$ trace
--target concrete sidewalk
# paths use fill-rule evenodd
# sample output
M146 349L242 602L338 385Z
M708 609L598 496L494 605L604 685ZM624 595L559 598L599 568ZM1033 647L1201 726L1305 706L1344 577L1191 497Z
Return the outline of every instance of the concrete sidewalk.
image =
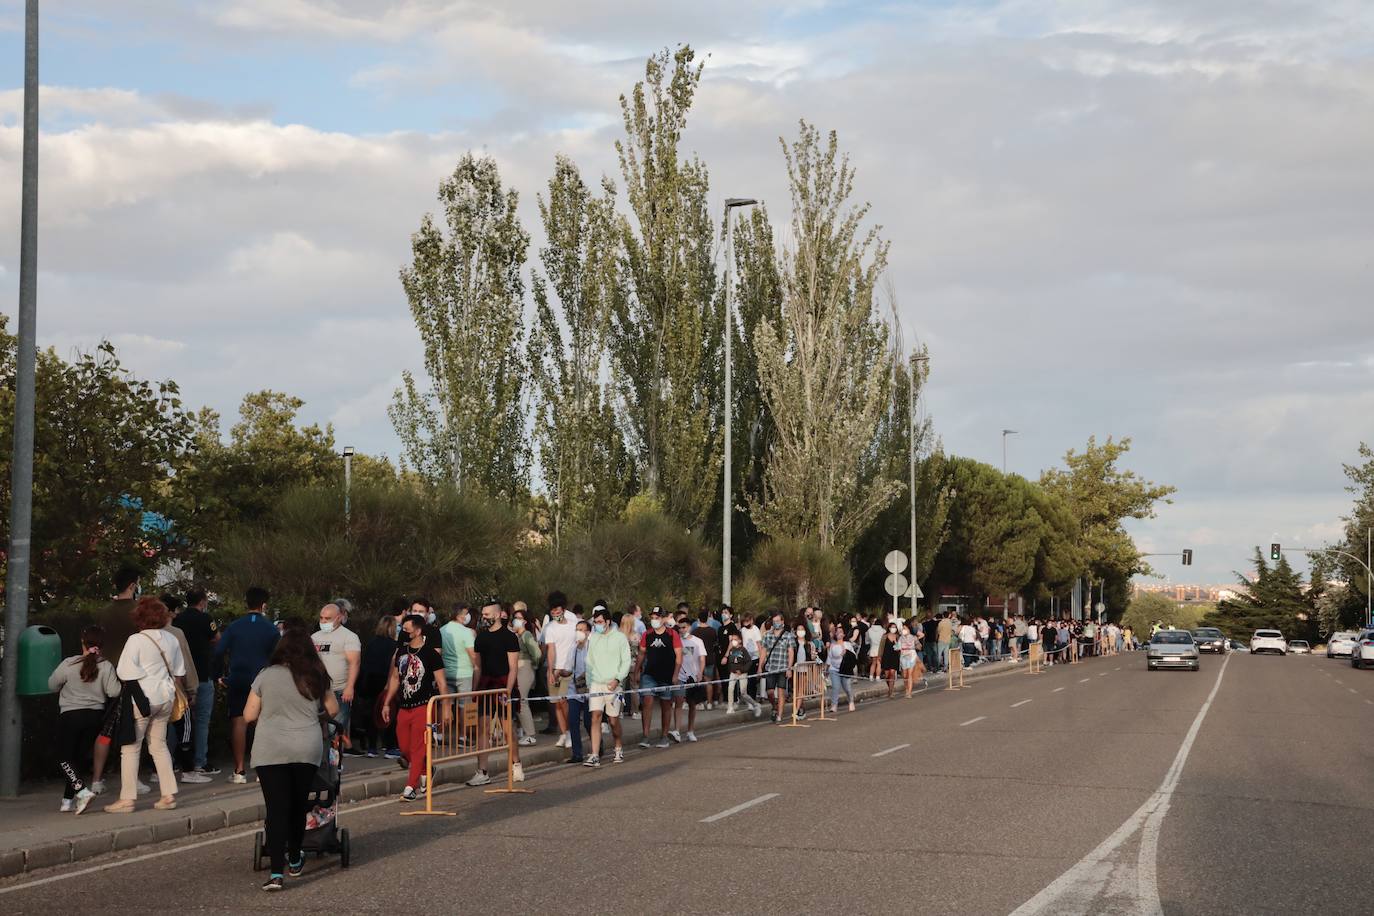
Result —
M229 784L223 774L209 784L180 784L177 810L159 812L151 807L158 790L153 779L153 794L140 799L138 810L130 814L106 814L102 806L117 799L119 776L117 755L107 776L108 790L80 816L57 812L62 784L54 782L31 789L15 800L0 801L0 822L5 827L0 843L0 878L151 844L262 821L263 799L256 783L239 786ZM395 761L383 758L345 757L342 799L345 803L400 794L408 776ZM527 767L564 762L571 752L555 746L550 736L541 736L537 746L521 748L521 760ZM713 710L698 709L696 732L702 733L755 720L747 710L728 715L718 706ZM464 760L436 766L436 785L466 780L476 768L474 761ZM966 671L965 682L1022 671L1025 665L1001 662L982 664ZM886 696L886 683L860 679L855 692L862 702ZM640 721L626 718L624 741L627 748L639 741ZM490 773L505 773L504 755L492 754ZM928 678L931 691L944 686L944 674Z

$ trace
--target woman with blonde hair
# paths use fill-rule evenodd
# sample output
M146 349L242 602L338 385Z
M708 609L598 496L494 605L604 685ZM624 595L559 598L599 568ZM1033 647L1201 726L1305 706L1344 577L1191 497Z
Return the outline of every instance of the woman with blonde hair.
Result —
M624 689L630 711L629 718L638 719L640 714L640 706L638 665L641 648L639 638L636 633L636 619L632 613L618 615L617 625L629 644L631 655L630 668L625 680Z

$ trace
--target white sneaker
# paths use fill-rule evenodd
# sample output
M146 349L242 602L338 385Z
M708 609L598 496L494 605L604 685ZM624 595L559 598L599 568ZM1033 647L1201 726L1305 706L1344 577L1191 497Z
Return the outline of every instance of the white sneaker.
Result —
M241 785L247 784L248 780L245 773L234 772L226 779L230 784Z
M199 770L191 770L182 774L180 782L188 784L203 784L213 782L212 778Z
M564 731L558 738L555 746L561 748L569 748L571 745L570 734Z
M678 730L672 730L668 732L668 736L676 743L682 743L682 737Z
M609 724L604 721L601 724L601 730L602 734L609 734L611 730Z
M686 741L694 743L698 741L696 736L693 731L689 730L686 734Z
M732 705L726 707L726 711L727 715L733 714L735 711L735 707Z
M518 741L518 746L534 746L537 742L533 736L527 735Z
M518 762L513 764L513 782L521 782L525 781L525 777L522 763Z
M72 813L75 809L75 800L72 798L63 798L60 805L59 812L62 813Z
M89 789L83 789L76 794L74 801L74 812L78 815L82 814L86 809L90 802L95 796L93 792Z
M143 796L151 793L151 786L138 780L136 784L137 786L137 795Z
M753 708L753 714L756 719L762 716L762 707L759 705L755 705Z
M640 718L640 714L637 712L632 712L629 716L630 719L634 719L636 720Z
M403 802L409 802L417 800L417 792L413 787L407 786L403 789L400 799Z
M622 747L616 747L614 751L613 762L618 764L624 762L624 753Z
M419 780L418 793L425 793L427 790L427 781L428 777L422 775Z
M478 770L470 779L466 781L466 785L473 787L481 786L489 784L491 780L490 776L483 770Z
M89 788L92 793L97 796L104 794L106 790L105 782L102 780L100 781L96 781L91 783Z

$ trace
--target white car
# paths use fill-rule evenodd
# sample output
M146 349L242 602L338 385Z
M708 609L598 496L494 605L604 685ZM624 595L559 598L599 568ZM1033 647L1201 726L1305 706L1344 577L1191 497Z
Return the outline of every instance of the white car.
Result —
M1280 631L1271 629L1262 629L1254 631L1250 643L1250 654L1258 654L1264 652L1275 652L1281 655L1286 655L1288 651L1288 645Z
M1353 631L1342 631L1333 634L1327 642L1327 657L1330 658L1339 656L1350 657L1356 644L1358 633Z
M1310 646L1306 640L1291 640L1288 644L1289 651L1293 654L1311 654Z
M1374 665L1374 629L1361 631L1357 637L1351 653L1351 663L1353 668L1362 668L1368 665Z

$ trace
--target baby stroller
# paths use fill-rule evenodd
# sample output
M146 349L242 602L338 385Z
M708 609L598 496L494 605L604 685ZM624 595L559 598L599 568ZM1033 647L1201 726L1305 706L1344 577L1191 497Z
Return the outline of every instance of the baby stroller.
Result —
M348 828L337 828L337 817L342 778L342 763L340 727L338 722L331 719L322 721L322 732L325 743L325 758L317 771L309 799L302 853L315 853L317 857L327 854L340 856L340 867L349 868L351 858L351 846ZM253 866L255 871L262 870L266 862L264 831L258 830L255 836Z

